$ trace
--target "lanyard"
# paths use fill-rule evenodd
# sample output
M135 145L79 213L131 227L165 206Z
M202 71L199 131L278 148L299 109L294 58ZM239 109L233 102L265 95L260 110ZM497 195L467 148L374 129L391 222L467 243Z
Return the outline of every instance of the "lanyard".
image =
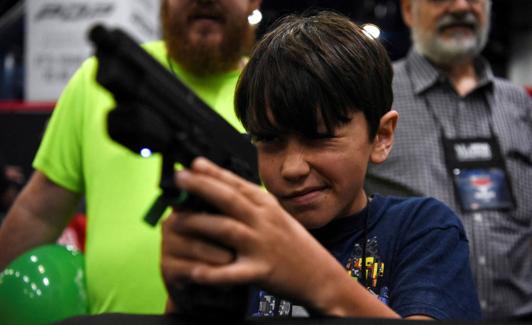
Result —
M446 135L443 124L437 115L427 96L423 96L426 107L436 126L440 128L442 149L446 167L452 181L454 192L462 212L472 212L482 210L510 210L515 208L516 202L508 175L506 163L497 138L494 132L492 110L485 92L482 97L489 112L488 124L490 133L490 137L477 136L465 138L458 136L449 139ZM413 92L414 88L409 62L406 67Z

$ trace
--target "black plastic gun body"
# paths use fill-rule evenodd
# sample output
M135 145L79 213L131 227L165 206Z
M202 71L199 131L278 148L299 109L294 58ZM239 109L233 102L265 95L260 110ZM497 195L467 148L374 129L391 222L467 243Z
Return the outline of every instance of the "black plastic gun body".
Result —
M201 100L172 74L147 53L132 39L126 34L118 29L108 30L101 26L91 29L90 38L95 45L98 62L97 81L113 94L117 107L111 111L108 117L108 131L112 139L139 154L144 150L161 153L163 158L162 172L160 185L162 193L150 210L145 219L148 223L155 225L168 206L175 206L196 211L214 211L207 203L191 195L186 195L176 188L174 181L175 164L180 163L187 168L195 157L202 156L250 181L259 184L256 149L245 135L241 134ZM184 314L193 315L201 315L205 313L241 317L245 311L245 302L247 291L246 287L214 288L190 285L181 296L184 300L175 302Z

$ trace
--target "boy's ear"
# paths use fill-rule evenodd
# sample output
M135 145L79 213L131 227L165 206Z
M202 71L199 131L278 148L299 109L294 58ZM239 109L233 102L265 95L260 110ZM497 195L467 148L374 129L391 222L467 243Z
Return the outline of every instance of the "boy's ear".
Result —
M373 148L370 157L370 162L377 164L384 162L387 158L392 148L394 139L394 134L398 119L399 119L399 114L395 111L392 110L385 114L380 120L379 128L378 128L376 136L373 142Z

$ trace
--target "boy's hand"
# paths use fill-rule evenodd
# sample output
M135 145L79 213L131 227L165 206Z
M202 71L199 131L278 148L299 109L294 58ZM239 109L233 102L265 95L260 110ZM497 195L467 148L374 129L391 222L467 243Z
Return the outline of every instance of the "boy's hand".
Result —
M224 284L257 283L263 288L308 305L327 277L346 276L345 272L333 257L293 218L282 208L274 197L259 187L213 164L205 159L199 158L194 161L190 170L182 171L177 174L177 182L179 187L200 196L218 208L226 216L220 216L202 213L176 211L163 223L162 273L166 284L170 288L186 281L208 284ZM332 265L333 273L328 272Z
M363 316L396 317L398 316L350 277L342 266L309 234L305 228L284 210L273 196L254 184L250 183L202 158L194 160L190 170L182 171L177 174L177 186L185 190L198 195L219 209L224 216L201 213L176 211L163 223L162 271L164 280L170 294L183 282L190 281L202 284L231 284L254 283L264 289L325 314L341 316ZM171 298L166 310L172 311L173 306Z

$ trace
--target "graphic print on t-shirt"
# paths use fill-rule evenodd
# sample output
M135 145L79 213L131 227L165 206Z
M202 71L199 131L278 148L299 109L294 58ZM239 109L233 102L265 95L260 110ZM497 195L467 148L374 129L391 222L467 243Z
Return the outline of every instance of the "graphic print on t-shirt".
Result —
M365 276L363 276L363 269L362 265L364 258L363 247L358 243L355 244L349 258L345 264L348 274L359 282L372 293L378 296L379 300L388 305L389 295L389 290L387 286L381 287L380 279L384 276L385 266L379 255L378 240L376 236L373 237L368 239L366 244L365 263Z
M349 275L359 282L371 292L377 296L379 300L388 305L389 297L389 290L387 286L383 286L379 280L384 276L385 266L380 257L377 236L367 239L365 259L366 266L365 270L366 276L364 282L362 275L363 249L360 243L355 244L347 261L344 265ZM258 311L253 315L260 317L287 316L309 316L303 307L291 304L289 301L279 298L264 291L260 291L259 296L259 304Z

